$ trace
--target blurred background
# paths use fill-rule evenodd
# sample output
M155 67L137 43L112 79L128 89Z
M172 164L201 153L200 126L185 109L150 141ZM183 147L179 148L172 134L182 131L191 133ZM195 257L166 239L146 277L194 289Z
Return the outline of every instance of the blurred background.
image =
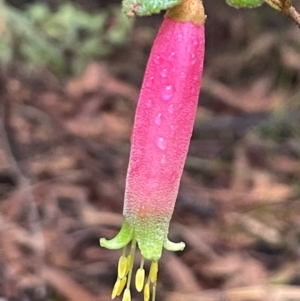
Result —
M1 300L110 301L111 290L116 279L119 251L109 251L99 247L99 237L114 237L121 223L124 188L130 146L129 142L138 95L151 45L164 14L127 20L120 11L120 0L46 0L42 1L12 0L0 2L0 290ZM176 253L165 252L160 262L157 301L300 301L300 66L300 29L289 19L266 5L254 10L237 10L226 5L225 0L204 0L207 16L205 69L200 102L190 149L170 230L170 239L187 242L185 251ZM132 300L142 300L142 296L132 290ZM299 0L295 2L296 9L300 8Z

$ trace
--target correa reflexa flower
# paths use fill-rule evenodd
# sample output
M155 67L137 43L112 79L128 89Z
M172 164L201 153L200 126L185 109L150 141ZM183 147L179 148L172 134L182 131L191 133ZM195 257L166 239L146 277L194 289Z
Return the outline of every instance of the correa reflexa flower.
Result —
M118 265L118 277L112 292L112 298L121 295L124 289L123 301L131 301L130 285L133 269L135 252L137 245L140 250L142 258L139 268L136 273L135 284L137 291L144 291L144 301L148 301L150 297L150 291L152 287L152 300L155 300L158 264L163 248L172 251L184 250L184 242L174 243L168 240L167 236L170 222L189 145L196 113L202 73L204 53L204 29L205 15L201 0L183 0L180 4L168 9L164 20L154 42L147 66L134 121L130 159L127 175L123 215L124 219L122 227L117 236L110 240L100 239L101 246L110 249L123 249ZM144 263L145 259L151 261L149 274L145 277ZM127 256L127 247L131 242L131 248Z

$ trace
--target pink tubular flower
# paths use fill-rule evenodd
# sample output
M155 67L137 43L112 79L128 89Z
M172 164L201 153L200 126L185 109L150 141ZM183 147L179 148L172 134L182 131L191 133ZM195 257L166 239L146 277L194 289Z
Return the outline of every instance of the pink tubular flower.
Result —
M129 166L127 175L122 228L115 238L108 240L102 238L100 242L101 246L111 249L124 249L118 265L118 277L112 293L112 299L120 295L126 286L123 297L123 301L131 301L130 286L136 243L141 251L142 259L141 264L136 274L136 289L140 291L144 290L144 300L148 301L150 297L150 285L153 289L152 300L154 300L157 280L158 262L164 248L171 251L184 250L184 242L174 243L168 240L167 236L170 222L189 145L196 113L203 66L204 50L204 25L205 17L201 0L183 0L181 4L169 9L154 42L147 66L136 113L133 131ZM151 260L150 272L145 282L144 259ZM131 241L131 252L126 257L126 248Z

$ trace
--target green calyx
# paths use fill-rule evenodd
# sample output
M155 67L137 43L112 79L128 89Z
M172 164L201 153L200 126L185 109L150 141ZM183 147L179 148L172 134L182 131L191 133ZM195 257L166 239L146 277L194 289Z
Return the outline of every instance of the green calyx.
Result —
M135 222L131 224L125 219L119 232L113 239L109 240L102 238L100 240L100 245L108 249L119 249L123 248L129 244L132 240L136 241L143 257L149 260L157 261L161 256L163 248L164 248L170 251L180 251L184 249L185 245L183 242L178 243L174 243L168 240L167 236L168 228L168 222L167 224L167 228L164 222L159 224L157 220L151 219L145 220Z
M129 244L130 241L132 240L134 231L133 230L128 223L124 222L122 225L121 229L117 235L112 239L110 240L106 240L105 238L101 238L100 241L100 245L108 249L120 249L124 247Z

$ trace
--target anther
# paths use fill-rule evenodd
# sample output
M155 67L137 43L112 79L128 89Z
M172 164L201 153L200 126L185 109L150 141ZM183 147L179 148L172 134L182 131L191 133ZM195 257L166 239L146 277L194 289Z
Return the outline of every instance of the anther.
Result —
M118 278L114 285L111 296L111 299L114 299L118 294L119 289L121 281L119 278Z
M135 285L138 292L141 292L144 286L145 272L146 271L142 268L139 268L137 271L135 281Z
M131 294L129 288L126 288L124 292L124 294L122 300L123 301L131 301Z
M150 287L148 281L145 285L144 290L144 301L149 301L150 297Z
M127 277L125 277L121 279L119 287L118 286L117 296L120 296L121 294L122 293L127 281Z
M123 255L121 256L120 256L118 264L118 277L121 279L125 277L127 269L127 258Z
M150 280L152 283L156 282L157 278L158 266L158 262L156 261L152 261L150 268L149 276Z

